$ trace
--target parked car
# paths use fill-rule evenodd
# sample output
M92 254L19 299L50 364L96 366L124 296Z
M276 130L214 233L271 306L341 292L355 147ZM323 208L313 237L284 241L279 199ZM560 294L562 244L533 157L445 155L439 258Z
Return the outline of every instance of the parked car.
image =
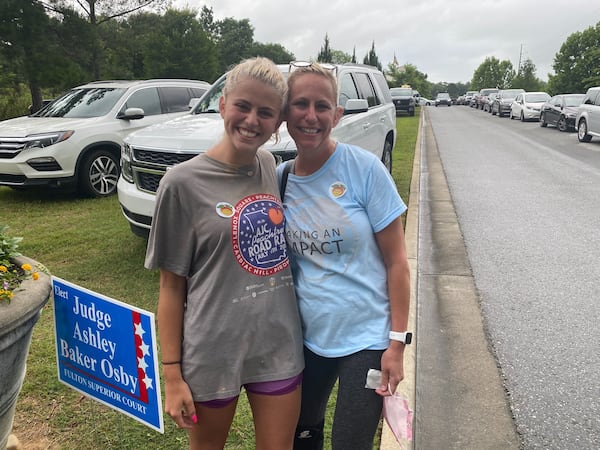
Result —
M444 105L451 106L452 102L451 98L449 94L445 92L441 93L438 93L435 100L435 106Z
M97 81L73 88L32 115L7 120L0 122L0 185L21 189L37 186L57 187L70 186L75 187L83 194L94 197L108 196L115 193L120 170L120 158L123 139L130 132L189 113L194 99L199 99L211 85L203 81L162 79L138 81Z
M511 105L509 116L510 119L517 118L521 120L522 122L532 120L539 120L541 107L546 101L550 99L550 95L545 92L525 92L516 96Z
M540 126L543 127L550 125L556 126L557 129L563 132L571 130L575 130L575 121L579 107L585 98L585 94L560 94L552 97L546 102L542 106L540 113Z
M462 104L470 106L474 95L478 94L478 91L467 91L464 96Z
M486 112L491 113L492 111L492 106L493 102L497 96L497 92L495 93L493 92L488 95L485 102L483 104L483 110Z
M478 95L475 100L475 107L478 109L485 110L484 106L488 103L489 94L494 93L496 93L500 90L496 88L485 88L480 90Z
M421 96L418 101L419 106L429 106L433 104L435 102L431 100L423 97Z
M511 110L512 103L518 94L526 92L522 89L504 89L498 91L497 95L492 104L492 115L498 115L498 117L502 117L509 114Z
M223 123L218 106L226 75L225 73L212 87L189 115L144 129L130 135L125 140L122 156L122 172L118 184L118 195L123 213L133 233L140 236L146 236L151 226L157 188L163 175L171 166L187 160L205 151L218 141L223 132ZM339 105L344 109L344 114L332 132L333 139L360 146L376 154L391 173L392 150L396 141L396 125L395 108L384 74L376 68L360 64L342 64L336 66ZM296 157L296 146L288 133L284 122L279 131L279 141L269 141L264 147L273 153L280 162ZM289 71L290 65L278 65L284 74Z
M579 107L576 119L576 125L578 132L578 140L581 142L589 142L593 136L600 137L600 87L592 87L587 90L583 102Z
M392 87L390 91L397 114L404 112L408 113L409 116L414 116L415 113L416 99L413 95L414 93L412 88L408 87Z

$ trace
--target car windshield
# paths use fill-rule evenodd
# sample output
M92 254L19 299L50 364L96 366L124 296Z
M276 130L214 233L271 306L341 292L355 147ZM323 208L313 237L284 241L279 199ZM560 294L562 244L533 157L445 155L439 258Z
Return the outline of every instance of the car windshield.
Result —
M506 90L502 92L502 97L506 99L512 99L516 97L516 96L524 91L521 90Z
M525 100L526 102L539 103L547 101L550 97L548 94L540 93L538 94L525 94Z
M449 94L447 93L439 93L437 96L437 98L442 99L446 99L450 98Z
M391 88L390 91L393 97L394 96L412 96L413 94L412 89L408 88Z
M566 96L565 99L565 105L568 107L576 107L581 105L585 96L585 95L581 94L583 95L571 96Z
M32 115L34 117L51 117L82 118L99 117L108 113L127 90L120 88L97 88L89 88L73 89Z
M222 95L222 93L225 83L225 77L224 77L214 85L210 89L202 98L202 99L194 109L193 114L214 113L219 113L219 100Z

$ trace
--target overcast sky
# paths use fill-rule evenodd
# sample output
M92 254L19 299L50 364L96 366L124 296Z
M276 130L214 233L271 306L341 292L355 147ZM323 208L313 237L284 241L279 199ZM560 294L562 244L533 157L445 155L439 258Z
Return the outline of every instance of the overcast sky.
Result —
M200 10L204 4L212 8L216 20L232 17L238 20L247 19L254 28L254 37L257 42L281 44L299 60L315 59L328 33L331 48L351 54L356 47L357 60L361 63L374 41L377 55L384 68L396 58L400 65L407 63L413 64L433 82L466 82L470 80L475 69L490 55L502 60L510 60L516 70L520 59L530 58L536 66L538 79L547 80L547 74L553 72L552 65L554 57L567 37L577 31L582 31L600 21L600 0L300 0L174 0L174 7L181 9L186 6Z

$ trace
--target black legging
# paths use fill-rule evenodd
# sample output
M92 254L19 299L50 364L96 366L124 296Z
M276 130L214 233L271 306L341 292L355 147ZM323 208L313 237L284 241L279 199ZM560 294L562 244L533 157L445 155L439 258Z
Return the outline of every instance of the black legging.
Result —
M365 388L367 371L372 368L380 370L382 351L364 350L348 356L336 358L327 358L316 355L305 347L305 368L303 376L301 412L294 445L294 450L323 450L323 431L325 412L330 394L339 377L338 391L332 431L332 450L372 450L374 437L377 430L382 411L383 399L374 390Z

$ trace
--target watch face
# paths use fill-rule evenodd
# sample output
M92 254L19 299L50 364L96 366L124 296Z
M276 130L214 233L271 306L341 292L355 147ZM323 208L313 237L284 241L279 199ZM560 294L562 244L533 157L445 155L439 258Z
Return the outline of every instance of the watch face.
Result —
M407 345L411 343L412 341L412 334L411 332L407 332L405 336L405 344Z

